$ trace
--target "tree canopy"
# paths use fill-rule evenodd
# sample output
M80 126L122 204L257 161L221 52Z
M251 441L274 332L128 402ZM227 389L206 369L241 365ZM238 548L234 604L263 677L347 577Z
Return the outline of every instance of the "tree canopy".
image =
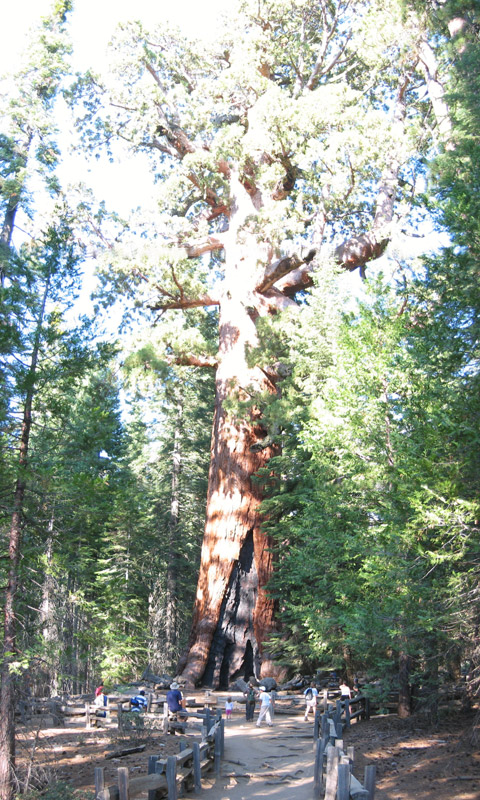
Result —
M3 103L5 124L1 134L2 272L1 413L4 539L15 543L4 617L22 619L21 645L13 628L4 628L5 687L14 671L33 680L37 691L80 691L100 673L110 681L127 679L147 667L179 673L187 684L226 686L234 679L335 667L382 676L399 691L401 713L410 713L414 688L420 685L429 710L434 713L439 675L468 670L472 692L478 683L478 651L470 633L478 623L478 315L477 246L478 10L475 3L356 0L246 0L237 4L213 41L192 41L163 23L148 32L139 20L121 25L111 43L111 71L69 75L68 4L57 4L37 32L35 60L20 71L16 91ZM58 139L54 110L61 92L72 109L84 158L134 159L150 180L156 201L122 216L82 188L63 188L58 178ZM120 311L113 345L86 320L74 331L67 317L75 296L79 266L93 251L97 267L96 324ZM47 225L39 207L35 174L42 174L53 211ZM32 243L15 242L17 210L29 214ZM427 253L413 244L433 228L438 239ZM36 582L20 597L30 573Z

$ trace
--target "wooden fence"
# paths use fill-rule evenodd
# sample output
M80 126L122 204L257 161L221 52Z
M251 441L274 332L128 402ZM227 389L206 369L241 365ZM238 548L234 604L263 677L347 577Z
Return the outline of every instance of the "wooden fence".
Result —
M130 698L115 695L107 697L105 705L99 706L90 700L86 700L82 702L78 700L63 702L59 699L35 699L19 704L17 712L23 724L33 717L40 715L51 717L53 725L57 727L67 727L72 723L81 723L88 729L95 726L117 727L121 730L126 730L131 724L134 717L147 723L157 722L159 727L166 733L184 732L184 724L180 721L176 722L169 719L168 709L165 700L165 696L154 697L150 692L147 696L147 711L139 713L130 711ZM198 702L193 698L187 698L188 707L186 711L188 718L205 718L205 713L212 715L211 705L217 704L215 700ZM206 722L210 725L213 715ZM196 713L198 709L202 710L200 714Z
M360 695L352 699L337 700L335 708L324 699L324 713L320 715L320 709L317 709L314 726L314 740L316 744L313 797L329 800L374 800L376 770L375 766L366 766L362 784L353 774L354 751L352 746L344 749L342 736L344 727L349 729L352 719L369 719L369 705L367 697Z
M224 746L224 719L218 718L214 724L207 732L202 743L193 743L191 747L186 747L182 741L180 754L170 756L164 759L156 756L149 756L148 769L147 775L129 778L128 768L119 768L117 772L117 783L106 788L104 784L104 768L95 768L95 800L131 800L140 794L148 791L148 800L160 800L165 797L169 800L177 800L178 796L193 791L198 793L201 789L202 776L212 769L219 775Z

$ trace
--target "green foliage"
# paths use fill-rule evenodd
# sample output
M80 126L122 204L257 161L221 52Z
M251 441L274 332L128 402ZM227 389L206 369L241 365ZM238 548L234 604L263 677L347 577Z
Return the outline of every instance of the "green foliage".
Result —
M45 800L73 800L93 800L94 796L94 792L76 789L70 784L66 782L59 781L49 785L46 789L34 790L30 790L26 793L16 796L16 800L40 800L40 798L45 798Z

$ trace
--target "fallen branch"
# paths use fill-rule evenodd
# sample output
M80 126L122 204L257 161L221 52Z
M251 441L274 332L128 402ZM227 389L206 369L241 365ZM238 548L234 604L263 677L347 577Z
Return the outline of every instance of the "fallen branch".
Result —
M144 744L135 747L127 748L114 752L105 756L106 759L120 758L131 754L145 750L146 745Z

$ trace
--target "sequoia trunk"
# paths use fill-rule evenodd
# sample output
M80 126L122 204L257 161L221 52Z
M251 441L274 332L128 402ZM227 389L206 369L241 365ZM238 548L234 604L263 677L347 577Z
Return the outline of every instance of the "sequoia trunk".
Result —
M247 360L248 350L258 344L256 322L261 304L253 289L258 268L259 246L255 238L244 235L239 245L238 228L252 209L253 199L236 183L236 195L230 222L230 237L226 249L225 277L220 305L219 345L215 405L205 529L189 650L178 668L188 684L203 683L212 687L225 686L236 677L273 675L273 666L267 651L269 634L275 630L274 604L265 587L273 571L269 537L262 531L259 509L262 498L262 488L256 476L272 456L272 448L258 445L266 435L258 409L241 407L251 396L252 392L275 392L275 386L258 367L249 367Z
M217 380L217 389L206 521L189 654L182 676L191 684L201 682L213 687L226 686L234 677L266 674L272 672L268 657L262 647L274 627L274 605L264 589L271 574L272 560L268 538L261 530L259 511L262 491L252 478L266 463L272 452L268 449L253 453L250 448L257 442L259 430L255 425L230 420L224 408L228 393L228 381L221 375Z

